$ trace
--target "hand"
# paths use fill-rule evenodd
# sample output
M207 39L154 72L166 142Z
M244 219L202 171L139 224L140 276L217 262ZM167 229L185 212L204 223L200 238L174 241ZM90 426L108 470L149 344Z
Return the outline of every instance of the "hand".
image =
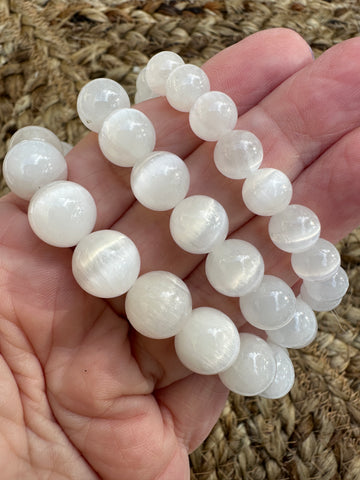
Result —
M228 392L216 376L205 377L190 373L177 360L171 340L157 341L145 338L130 329L124 315L123 298L106 301L89 296L79 288L71 274L71 250L48 246L34 236L26 218L27 203L10 194L0 200L0 373L1 385L0 408L0 456L1 476L4 480L29 479L183 480L189 478L188 454L206 437L222 410ZM239 106L238 127L252 131L262 140L265 153L263 165L281 169L292 179L294 187L293 201L314 209L322 223L323 237L335 242L359 224L360 189L356 180L360 173L360 71L359 62L360 38L335 46L314 62L308 45L295 32L280 29L260 32L219 54L205 65L213 89L227 92ZM130 236L140 250L143 272L156 269L168 270L186 279L193 296L194 306L208 305L222 309L244 330L236 300L215 295L204 277L203 257L184 253L171 240L168 228L169 212L152 212L134 202L129 185L129 169L116 167L102 157L95 134L90 134L68 154L70 179L83 185L92 193L99 208L96 229L113 228ZM214 144L201 143L190 131L187 115L172 110L164 99L156 99L137 106L151 118L157 130L157 150L170 150L186 160L191 172L191 193L207 194L221 202L229 216L232 235L252 242L263 253L267 273L277 274L292 286L297 280L289 266L290 256L282 253L271 244L266 231L267 219L251 216L242 203L240 183L221 176L214 166L211 157Z

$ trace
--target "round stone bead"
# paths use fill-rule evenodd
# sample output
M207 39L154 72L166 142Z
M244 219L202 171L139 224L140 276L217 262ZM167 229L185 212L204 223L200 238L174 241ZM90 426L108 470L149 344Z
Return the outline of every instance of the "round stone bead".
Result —
M303 279L313 281L320 280L324 280L335 274L339 267L341 262L340 255L336 247L325 239L319 238L317 242L305 252L295 253L291 254L291 262L293 269L298 276Z
M169 152L154 152L143 160L136 163L131 172L131 187L134 194L138 201L146 207L158 211L162 211L171 209L186 197L190 183L190 175L187 167L180 157Z
M259 287L248 294L240 298L240 308L243 315L249 323L260 329L268 330L277 329L289 323L295 312L296 299L292 290L284 281L277 277L270 275L264 275L263 279Z
M274 378L271 384L267 389L260 393L260 396L271 399L279 399L288 394L293 386L295 378L295 374L293 365L291 360L286 350L280 346L270 343L269 345L272 350L275 357L276 365L276 373Z
M268 343L259 337L255 335L247 333L240 333L240 343L241 347L238 357L230 368L219 374L219 376L224 385L232 391L241 395L250 396L257 395L269 387L275 377L276 369L276 361L272 350Z
M243 185L242 194L245 205L249 210L258 215L267 216L274 215L282 211L289 205L292 195L292 186L290 180L284 173L279 170L271 168L261 168L248 176Z
M63 154L65 156L73 149L73 145L69 144L71 143L65 142L61 142Z
M192 308L192 301L190 292L185 283L178 277L170 272L162 271L152 271L139 277L127 293L125 305L126 313L129 321L134 328L146 337L158 339L168 338L177 334L181 329L187 317L191 314Z
M69 181L55 181L43 187L35 193L30 202L28 210L28 217L31 228L38 237L45 242L56 247L70 247L74 246L85 236L91 232L94 227L96 220L96 206L94 200L88 191L80 185Z
M127 292L134 283L139 274L140 266L140 258L139 253L135 245L130 238L119 232L111 230L100 230L83 237L75 248L72 259L72 269L74 277L82 289L94 296L104 298L111 298L119 296Z
M160 95L166 95L166 83L169 76L172 71L179 66L184 64L183 60L180 56L173 52L169 51L163 51L153 56L149 61L146 67L146 80L151 90L156 93Z
M59 152L63 153L62 144L58 137L50 130L44 127L36 126L27 126L22 128L21 128L11 137L9 145L9 150L19 143L25 140L34 140L43 141L52 144Z
M330 311L336 308L342 301L342 296L336 299L330 300L319 300L312 297L309 293L304 283L303 283L301 287L300 294L301 298L314 310L319 312L324 311Z
M81 121L87 128L95 132L99 132L106 117L115 110L130 107L130 101L126 91L122 86L115 81L107 78L98 78L89 82L81 89L77 99L77 110Z
M184 112L189 112L192 106L199 97L203 94L210 91L210 82L205 72L200 68L194 65L187 64L178 67L172 71L167 80L166 87L166 96L169 103L174 109Z
M216 246L207 256L205 265L206 275L210 284L219 292L225 295L233 297L237 297L245 295L258 287L263 279L264 273L264 261L259 251L249 243L245 241L237 239L229 239Z
M172 212L170 219L170 232L175 242L184 250L190 253L199 254L204 254L209 252L214 249L217 245L224 241L228 233L229 223L226 212L220 203L210 197L201 195L194 195L186 198L179 203Z
M303 252L313 246L319 238L321 227L319 219L314 212L305 206L292 204L287 207L281 212L271 217L269 224L269 233L272 241L281 250L291 253Z
M138 75L136 82L136 87L135 102L136 104L150 99L158 97L159 95L152 91L149 86L146 79L146 67L142 69Z
M175 346L176 352L181 362L189 369L198 374L211 375L221 372L228 368L233 364L239 353L240 345L239 335L236 327L229 317L217 309L206 307L195 308L185 322L181 330L175 337Z
M24 199L28 200L43 186L57 180L66 180L67 176L67 165L64 157L60 151L51 144L47 142L39 140L26 140L15 144L8 152L5 157L3 165L3 174L6 182L9 187L15 194Z
M289 323L278 329L267 331L268 339L272 342L286 348L294 348L296 349L303 348L312 343L316 336L318 328L317 320L313 311L309 305L303 301L301 297L296 297L295 314Z
M317 300L322 301L320 300L330 301L338 299L344 296L349 286L349 282L348 277L345 271L342 267L339 267L335 273L330 277L324 280L313 281L309 281L305 280L303 283L306 290L311 297Z
M135 109L127 108L123 108L115 111L108 115L103 124L98 137L100 147L103 153L108 160L117 165L125 167L131 167L139 160L141 160L152 152L155 146L155 130L152 123L145 114Z
M238 117L237 109L236 105L231 98L222 92L214 91L210 91L200 96L193 105L190 111L189 117L190 127L197 136L203 140L208 141L217 141L222 136L229 132L235 127Z
M241 130L232 130L221 137L216 144L214 151L214 161L217 168L224 176L234 179L243 179L247 177L258 169L263 159L263 149L260 141L252 132Z

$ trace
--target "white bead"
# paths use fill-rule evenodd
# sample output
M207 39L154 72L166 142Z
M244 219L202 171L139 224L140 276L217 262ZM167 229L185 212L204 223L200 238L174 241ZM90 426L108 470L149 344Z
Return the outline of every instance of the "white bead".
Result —
M125 167L133 166L137 161L142 159L148 155L153 151L155 144L155 130L151 122L146 115L135 109L125 108L113 111L105 120L99 133L98 139L100 147L103 153L108 160L117 165Z
M42 240L51 245L59 247L70 247L75 245L79 242L81 238L90 233L94 227L96 220L96 206L94 200L88 191L83 187L73 182L65 181L55 181L43 187L35 193L30 202L28 210L28 216L30 225L35 234Z
M217 168L224 176L234 179L243 179L247 177L258 169L263 159L263 148L259 139L252 132L241 130L232 130L221 137L216 144L214 151L214 161Z
M274 343L286 348L303 348L310 344L315 338L317 333L318 327L316 316L310 306L303 301L301 297L296 297L295 314L289 323L278 329L267 331L268 339Z
M205 265L206 273L208 280L215 290L225 295L233 297L238 297L246 294L257 288L263 279L264 273L264 261L259 251L249 243L245 241L237 239L228 239L217 246L207 256Z
M237 109L236 105L231 98L222 92L212 91L204 94L199 97L191 108L189 116L190 127L197 136L203 140L210 141L216 141L235 127L238 117Z
M95 132L99 132L106 117L112 112L117 109L130 107L130 101L127 93L123 87L115 81L107 78L98 78L89 82L81 89L77 99L77 110L81 121L87 128Z
M322 300L329 301L335 300L339 298L344 296L349 286L349 282L348 277L346 273L342 267L339 267L337 271L330 277L324 280L313 281L305 280L303 283L309 295L313 298L320 301Z
M181 362L189 369L198 374L211 375L216 374L230 367L234 362L238 355L240 347L239 335L235 326L228 316L216 309L205 307L194 309L184 324L181 330L175 337L175 346L176 352Z
M274 355L269 345L261 338L249 333L240 333L240 352L234 364L227 370L219 374L219 376L224 385L232 391L241 395L250 396L256 395L267 389L275 377L276 369L276 364Z
M73 145L69 144L71 143L65 142L62 141L61 143L62 147L63 155L65 156L73 149Z
M15 194L24 199L29 200L39 188L56 180L66 180L67 176L67 165L64 157L60 151L51 144L47 142L38 140L26 140L15 144L8 152L5 157L3 165L3 174L6 182L9 187Z
M170 232L175 242L184 250L190 253L201 254L207 253L214 249L214 247L224 241L228 233L229 223L226 212L220 203L210 197L201 195L197 195L184 198L174 209L170 218Z
M244 202L247 208L254 213L258 215L267 216L273 215L278 213L285 209L289 204L292 196L292 186L290 180L284 173L279 170L271 168L261 168L248 176L243 185L242 193Z
M21 128L11 137L9 145L9 150L19 143L25 140L35 140L44 141L53 145L59 152L63 153L61 141L58 138L52 131L44 127L36 126L27 126L22 128Z
M166 85L166 96L169 103L174 109L184 112L189 112L192 106L199 97L210 90L210 82L205 72L200 68L194 65L188 64L177 67L174 71L172 71L167 80Z
M304 252L298 253L293 253L291 256L291 263L294 271L300 278L313 281L316 280L324 280L335 274L339 267L341 262L340 255L335 246L326 240L320 238L314 245Z
M178 277L170 272L162 271L152 271L139 277L127 293L125 305L126 313L129 321L134 328L143 335L150 338L160 339L172 337L180 331L187 317L191 314L192 308L192 299L189 290L184 282Z
M240 308L243 315L249 323L260 329L269 330L280 328L290 322L295 312L296 299L292 290L284 281L277 277L270 275L264 275L263 279L259 287L248 294L240 298Z
M294 368L291 360L286 350L279 346L269 343L275 357L276 365L276 372L275 377L269 387L259 394L261 396L270 399L278 399L284 396L289 393L294 384L295 376Z
M152 91L149 86L146 79L146 67L142 69L138 75L136 82L136 87L135 102L136 104L145 101L149 99L158 97L159 95Z
M308 249L317 242L320 235L321 226L318 218L315 213L305 206L292 204L288 206L281 212L271 217L269 224L269 232L271 239L276 246L280 249L290 253L295 253L302 252Z
M106 298L111 298L119 296L127 292L134 283L139 274L140 266L140 257L137 248L130 238L119 232L111 230L100 230L83 237L75 248L72 259L72 269L74 277L83 290L97 297Z
M300 295L303 300L314 310L319 312L324 311L330 311L336 308L342 301L342 296L336 299L330 300L319 300L312 297L307 290L303 282L300 291Z
M138 201L148 208L158 211L162 211L171 209L186 197L190 183L190 175L187 167L180 157L169 152L154 152L143 160L136 163L131 172L131 187L134 195Z
M179 66L184 64L184 62L180 56L173 52L169 51L163 51L153 56L149 61L146 67L146 80L151 90L156 93L162 95L166 95L166 82L170 74L173 70Z

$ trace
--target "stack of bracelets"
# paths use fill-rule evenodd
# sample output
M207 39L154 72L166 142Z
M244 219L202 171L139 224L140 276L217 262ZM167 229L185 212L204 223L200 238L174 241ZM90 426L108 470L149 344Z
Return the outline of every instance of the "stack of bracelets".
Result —
M4 177L10 189L20 197L29 200L28 217L31 228L42 241L57 247L75 247L72 259L72 270L77 283L89 294L103 298L113 298L127 293L125 304L126 315L133 328L146 337L161 339L173 337L178 358L190 371L206 375L218 374L224 385L234 392L244 395L260 395L267 398L279 398L288 393L294 383L294 369L286 348L301 348L311 343L317 334L317 321L313 311L331 310L339 304L348 287L347 275L340 265L340 255L333 245L320 237L320 222L315 213L305 206L291 204L292 186L288 176L275 168L259 168L263 157L262 145L258 138L248 131L234 129L238 120L237 107L230 97L220 91L211 91L208 77L201 68L186 63L174 52L162 52L155 55L138 75L136 102L163 95L174 109L188 113L191 130L202 140L215 142L214 159L217 169L231 179L245 179L242 188L243 200L248 209L256 215L269 216L269 236L279 249L290 253L293 271L303 280L298 298L283 280L272 275L264 275L264 261L259 251L247 241L227 237L229 228L227 213L218 201L206 195L187 196L190 182L189 170L183 160L173 153L154 150L156 140L155 129L146 115L130 106L129 98L122 86L112 80L104 78L91 81L80 91L77 105L80 118L89 129L97 133L101 150L109 161L121 167L131 167L131 189L136 199L147 208L158 211L172 210L170 218L170 232L175 243L188 253L207 254L205 265L207 279L214 289L224 295L238 298L242 316L253 326L266 331L267 341L253 334L239 332L230 318L218 309L208 307L192 308L191 294L185 283L170 271L151 271L140 276L140 257L133 240L115 230L92 231L96 221L96 205L90 193L83 186L67 180L67 165L64 157L71 146L61 141L50 130L34 126L21 128L12 138L3 166Z

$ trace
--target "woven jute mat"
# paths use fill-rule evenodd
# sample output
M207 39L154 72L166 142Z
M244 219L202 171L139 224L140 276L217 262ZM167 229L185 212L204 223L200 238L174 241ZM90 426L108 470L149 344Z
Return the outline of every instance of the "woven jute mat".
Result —
M174 50L187 60L199 65L222 49L259 30L274 27L289 27L301 33L317 55L342 40L358 35L360 23L360 6L358 1L241 1L173 1L49 0L0 0L0 158L4 156L9 138L20 127L31 124L43 125L51 129L62 139L74 144L86 133L76 114L76 97L83 84L90 79L105 76L118 80L133 95L137 72L155 52L166 49ZM359 334L360 306L360 231L354 231L339 245L344 266L350 277L350 288L341 306L334 312L319 315L319 333L314 343L308 348L291 352L296 371L296 382L290 394L277 401L231 395L221 417L208 438L190 458L192 480L267 479L331 479L360 480L360 338ZM7 192L3 180L0 191Z

